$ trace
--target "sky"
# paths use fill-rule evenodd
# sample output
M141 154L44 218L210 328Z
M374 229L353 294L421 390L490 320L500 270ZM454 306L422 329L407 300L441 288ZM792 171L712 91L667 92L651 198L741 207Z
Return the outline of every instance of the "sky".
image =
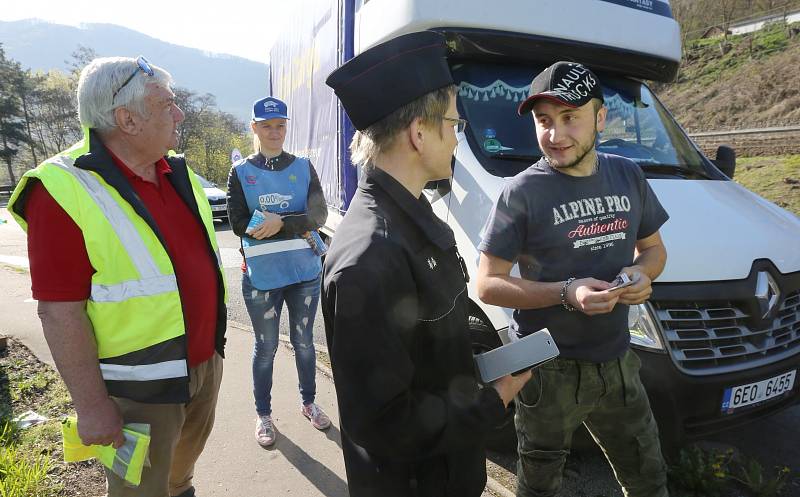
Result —
M288 0L226 0L216 5L211 1L139 0L125 2L102 0L7 0L0 9L0 20L7 21L34 18L65 25L78 26L82 23L107 23L119 25L167 42L217 53L229 54L264 63L268 62L268 53L294 1Z

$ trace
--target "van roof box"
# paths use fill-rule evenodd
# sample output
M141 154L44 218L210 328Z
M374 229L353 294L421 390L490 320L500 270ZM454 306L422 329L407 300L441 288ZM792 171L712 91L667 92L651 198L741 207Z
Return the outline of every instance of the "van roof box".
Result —
M434 29L442 32L446 35L450 49L450 60L455 61L460 59L481 60L488 62L496 62L537 63L543 65L548 65L558 60L568 60L581 63L597 71L603 71L636 78L668 82L674 80L678 72L679 62L631 50L626 50L587 43L545 37L534 35L466 29Z
M455 9L450 2L433 2L429 0L369 0L357 6L355 17L358 35L354 41L356 54L376 44L404 33L432 29L445 33L450 40L453 55L474 58L498 59L546 63L561 59L576 60L594 68L640 78L667 81L674 79L681 59L680 30L672 15L668 0L633 1L627 0L530 0L461 1Z

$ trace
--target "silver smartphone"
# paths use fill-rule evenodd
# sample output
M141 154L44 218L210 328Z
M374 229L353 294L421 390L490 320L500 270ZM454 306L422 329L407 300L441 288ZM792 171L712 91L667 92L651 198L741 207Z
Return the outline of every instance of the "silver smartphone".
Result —
M528 369L536 367L559 356L559 351L555 342L547 329L543 329L520 339L474 357L475 362L483 382L488 383L508 374L520 373Z

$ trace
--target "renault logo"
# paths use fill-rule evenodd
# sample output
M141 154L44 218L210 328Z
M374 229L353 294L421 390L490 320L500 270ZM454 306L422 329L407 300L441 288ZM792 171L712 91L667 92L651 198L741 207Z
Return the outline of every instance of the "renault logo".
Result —
M755 296L759 304L760 310L762 314L762 319L766 318L770 315L778 301L780 296L780 290L777 284L771 275L767 271L762 271L758 273L756 285Z

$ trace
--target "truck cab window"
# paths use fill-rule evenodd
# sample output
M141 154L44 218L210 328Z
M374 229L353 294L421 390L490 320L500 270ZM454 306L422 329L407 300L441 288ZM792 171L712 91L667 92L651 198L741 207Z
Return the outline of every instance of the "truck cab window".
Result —
M484 168L494 175L504 177L516 175L541 157L541 153L537 145L533 119L529 116L516 116L517 106L528 96L530 81L544 68L533 66L518 66L475 63L460 63L452 67L458 87L459 112L470 122L466 132L468 141ZM718 177L646 85L638 81L619 78L606 74L598 74L604 85L605 104L608 108L606 127L599 137L598 151L629 157L642 167L649 177L705 179Z

